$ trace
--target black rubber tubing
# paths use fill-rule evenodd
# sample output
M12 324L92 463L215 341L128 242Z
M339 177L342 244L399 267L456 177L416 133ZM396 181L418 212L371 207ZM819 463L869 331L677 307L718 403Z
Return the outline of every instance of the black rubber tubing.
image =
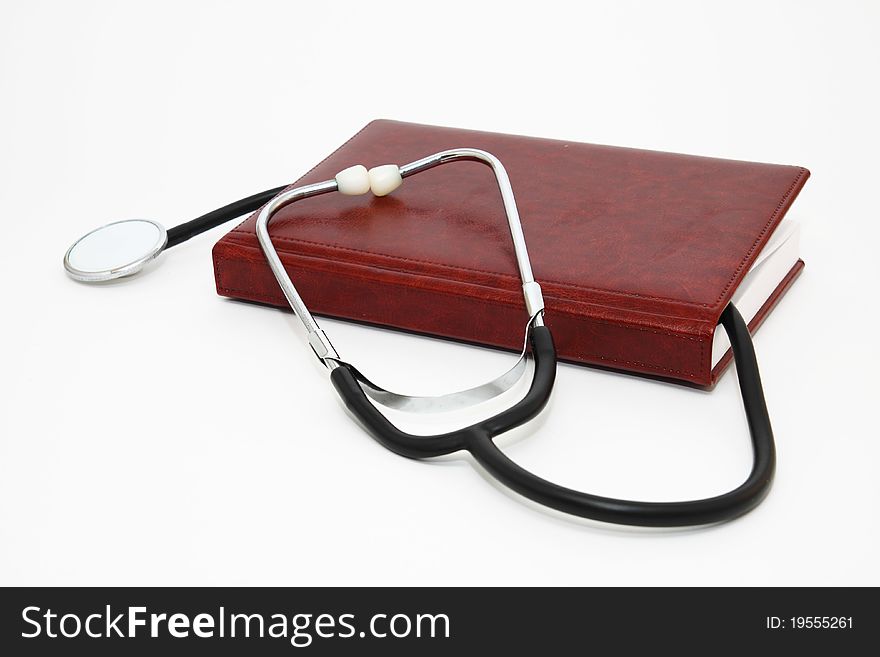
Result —
M280 186L239 200L182 224L168 229L166 249L173 247L197 235L242 215L255 211L288 186Z
M343 365L333 370L331 380L348 408L364 425L377 441L398 454L413 458L424 458L464 450L469 451L485 470L514 491L540 504L572 515L615 524L660 527L694 526L730 520L755 508L766 496L772 484L776 462L774 441L752 340L744 320L733 304L728 304L719 321L730 338L744 407L753 446L753 467L746 481L732 491L705 499L677 502L641 502L602 497L563 487L534 475L512 461L493 443L493 437L524 423L539 413L547 403L555 380L556 354L550 331L545 327L535 327L531 337L535 366L535 375L527 395L511 408L482 422L460 430L433 436L417 436L400 431L368 400L351 372Z
M530 337L532 351L535 362L535 372L529 389L523 399L505 411L471 426L450 432L431 436L412 435L402 431L392 424L370 401L366 396L352 371L343 363L331 372L331 381L347 407L361 422L369 433L381 444L397 454L412 458L424 458L443 455L469 448L470 442L478 437L490 438L527 422L544 408L551 394L556 374L556 355L550 330L542 326L533 328Z

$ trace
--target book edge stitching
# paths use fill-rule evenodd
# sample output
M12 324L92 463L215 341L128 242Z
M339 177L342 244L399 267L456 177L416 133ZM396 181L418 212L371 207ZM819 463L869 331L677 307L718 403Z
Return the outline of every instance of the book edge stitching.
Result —
M585 321L633 331L646 332L685 341L698 343L700 347L699 369L704 369L706 346L708 340L705 334L693 336L671 331L623 322L613 322L564 310L553 311L569 316L581 322ZM220 283L224 276L224 266L226 262L232 262L244 259L256 264L258 261L248 258L229 258L218 254L215 263L217 290L221 295L242 298L238 295L244 295L250 300L277 306L278 300L251 290L236 289ZM697 371L672 369L656 363L619 359L598 354L583 354L584 358L594 358L598 361L626 365L634 365L652 370L658 373L675 374L697 383L706 380L705 374ZM509 308L509 303L494 299L481 299L480 302ZM448 296L456 296L460 293L433 288L430 292ZM400 286L402 284L389 281L388 284ZM389 328L398 328L385 325Z

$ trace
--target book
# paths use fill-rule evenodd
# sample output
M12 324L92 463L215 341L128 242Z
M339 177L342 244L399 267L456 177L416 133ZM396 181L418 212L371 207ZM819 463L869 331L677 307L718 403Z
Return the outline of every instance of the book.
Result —
M372 122L292 185L325 181L351 165L403 164L448 148L471 147L489 151L500 159L510 175L536 279L542 286L546 308L545 321L552 330L560 359L711 387L729 364L728 344L716 324L725 305L733 299L753 330L762 323L802 270L796 223L781 222L810 174L804 167L748 162L379 120ZM458 162L410 178L389 197L328 194L289 205L274 216L269 230L283 263L312 313L511 350L520 349L525 311L504 210L492 172L480 162ZM223 296L286 307L286 302L256 240L254 214L227 234L213 248L216 289Z

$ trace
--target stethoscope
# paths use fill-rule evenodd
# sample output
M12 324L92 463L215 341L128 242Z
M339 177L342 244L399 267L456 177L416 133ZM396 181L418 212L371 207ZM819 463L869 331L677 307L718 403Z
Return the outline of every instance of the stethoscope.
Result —
M505 486L540 504L573 515L611 523L664 527L699 525L728 520L755 508L769 492L775 469L775 446L750 333L739 311L729 303L719 321L729 336L754 452L753 467L746 481L730 492L705 499L677 502L640 502L601 497L563 487L536 476L509 459L497 446L493 439L535 418L547 404L555 382L557 359L551 332L544 322L545 309L540 285L535 281L511 184L501 161L488 152L468 147L440 152L402 166L384 165L367 170L362 164L349 167L330 180L291 188L279 187L251 196L168 230L153 220L137 219L110 223L83 236L65 253L64 266L71 277L84 282L107 281L135 274L163 251L230 220L259 209L255 229L263 253L289 305L306 330L311 349L329 373L330 380L349 411L378 442L399 455L419 459L466 451ZM482 385L438 396L413 396L386 390L368 380L356 367L342 359L303 301L277 254L268 229L274 213L293 203L327 193L388 195L401 185L404 179L443 164L462 160L481 161L494 172L506 214L521 281L526 314L524 347L517 361L508 371ZM469 426L449 432L425 436L403 432L382 413L376 405L416 413L434 413L466 408L497 398L532 373L525 396L501 412Z

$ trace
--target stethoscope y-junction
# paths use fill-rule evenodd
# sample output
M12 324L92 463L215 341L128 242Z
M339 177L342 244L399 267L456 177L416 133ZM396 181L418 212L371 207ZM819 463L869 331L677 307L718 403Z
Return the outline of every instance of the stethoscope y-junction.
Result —
M78 280L90 282L110 280L135 273L164 250L231 219L261 208L256 221L256 235L269 265L292 310L305 327L311 349L329 372L330 380L349 410L376 440L395 453L412 458L430 458L467 450L488 472L511 489L540 504L581 517L619 524L672 527L712 523L732 518L753 509L768 493L775 469L775 447L749 330L736 308L729 303L719 320L730 338L754 453L753 467L746 481L730 492L710 498L680 502L640 502L601 497L560 486L532 474L509 459L495 444L494 438L533 419L545 407L554 386L557 362L551 331L544 322L545 308L540 286L534 278L524 236L511 185L502 163L490 153L470 147L440 152L402 166L384 165L368 170L361 165L349 167L330 180L288 189L276 188L239 201L167 231L151 220L131 220L109 224L84 236L69 249L63 261L69 274ZM488 165L494 173L506 213L521 281L526 314L524 347L517 362L505 373L482 385L439 396L413 396L386 390L370 381L356 367L342 359L301 298L274 248L269 229L274 214L292 203L332 192L353 195L372 193L381 197L392 192L407 178L440 165L461 160L477 161ZM398 429L376 405L417 413L435 413L468 407L494 399L532 373L525 396L500 413L464 428L428 436L411 434Z

